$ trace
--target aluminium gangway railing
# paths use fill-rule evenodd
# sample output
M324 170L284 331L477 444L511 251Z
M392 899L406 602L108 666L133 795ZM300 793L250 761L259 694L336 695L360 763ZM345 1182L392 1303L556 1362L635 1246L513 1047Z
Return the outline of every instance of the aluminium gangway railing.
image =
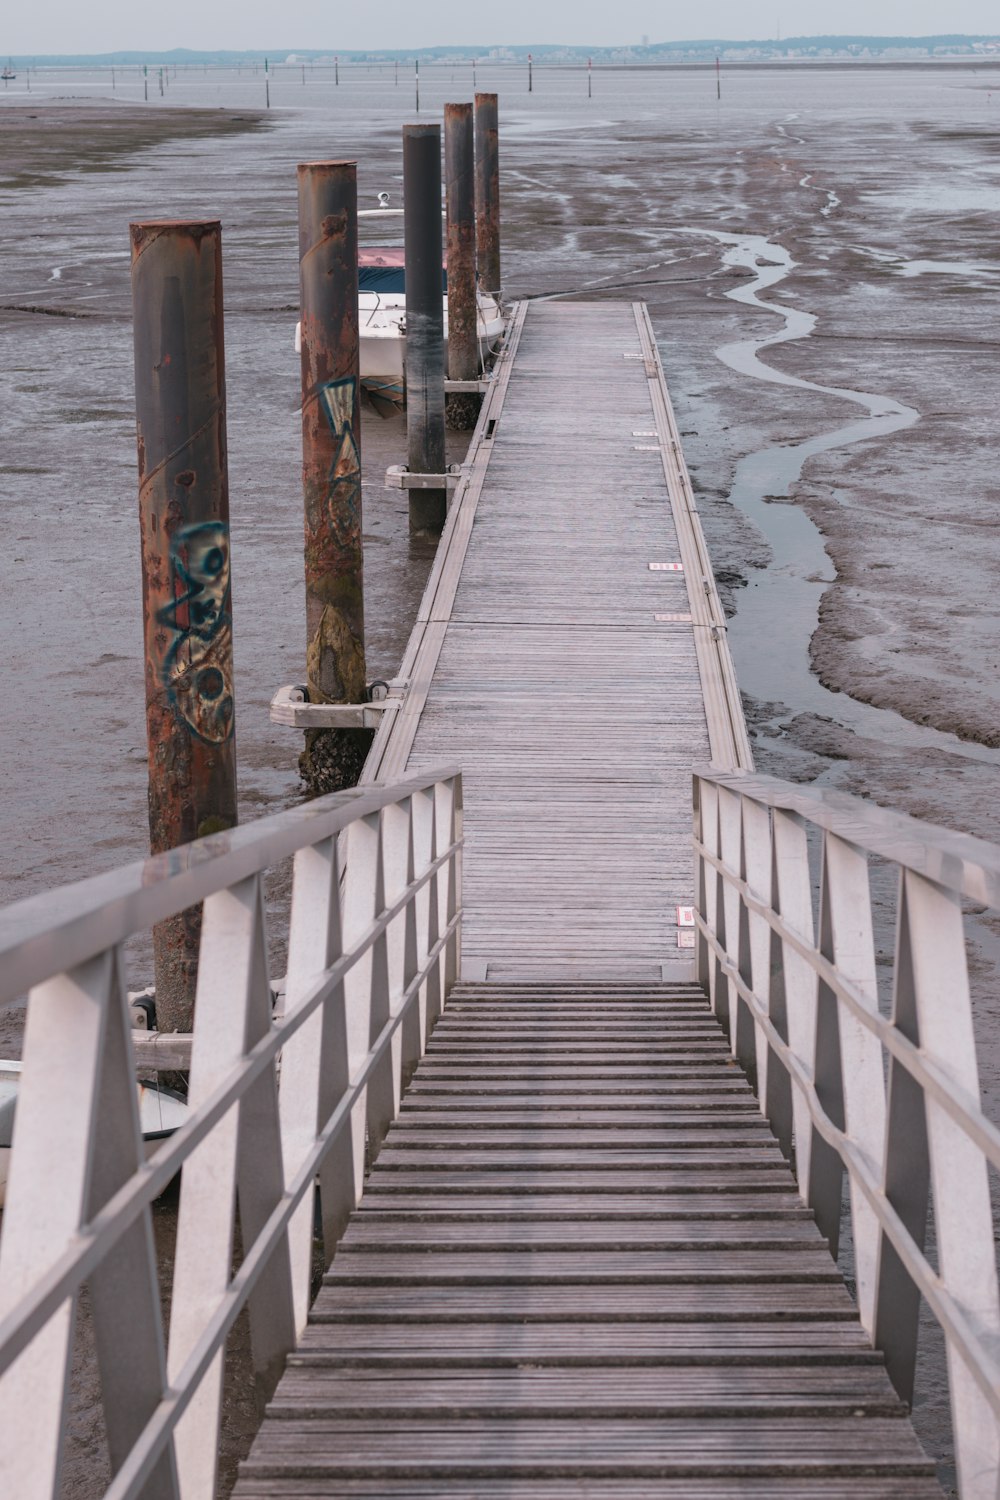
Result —
M25 1500L58 1494L78 1293L88 1287L112 1475L108 1497L204 1497L215 1493L225 1340L244 1306L248 1309L253 1363L263 1391L269 1390L307 1320L316 1184L327 1256L361 1195L366 1146L377 1148L398 1109L401 1091L460 967L462 792L460 772L451 768L393 785L337 794L0 911L0 1003L31 991L0 1251L0 1494ZM147 1162L143 1157L124 977L124 945L131 936L198 902L204 903L187 1121ZM294 858L285 1005L279 1022L272 1017L263 890L264 871ZM182 1168L168 1337L164 1339L150 1205ZM237 1203L242 1254L233 1266Z
M707 770L694 778L698 974L729 1033L734 1054L755 1080L762 1110L795 1168L801 1194L837 1253L843 1212L850 1218L860 1319L903 1398L912 1401L922 1300L944 1333L957 1473L962 1500L996 1500L1000 1490L1000 1310L990 1172L1000 1170L1000 1132L982 1109L962 902L1000 911L1000 847L915 820L834 791L790 785L768 777ZM895 948L891 993L880 998L870 868L885 863L897 882L894 904Z

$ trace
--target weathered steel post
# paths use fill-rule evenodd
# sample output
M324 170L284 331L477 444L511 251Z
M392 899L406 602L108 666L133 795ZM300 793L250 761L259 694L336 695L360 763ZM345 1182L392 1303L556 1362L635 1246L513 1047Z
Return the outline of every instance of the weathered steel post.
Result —
M477 253L479 286L483 292L499 298L501 285L500 248L498 123L498 101L496 93L476 93L475 99L476 214L477 220Z
M136 407L142 561L151 852L156 855L199 837L232 828L237 821L229 519L220 223L214 222L141 222L131 224ZM154 929L154 955L157 1016L160 1030L192 1030L201 912L196 906Z
M408 465L411 474L444 474L446 465L445 433L441 199L441 132L438 124L404 125L403 130L404 207L406 310L406 381ZM448 513L446 488L409 490L410 531L441 531Z
M473 107L471 103L445 105L445 165L447 224L448 326L448 375L453 380L468 381L478 379L480 362L477 329L474 139ZM480 404L476 393L449 393L446 405L447 424L459 430L474 426Z
M301 312L301 359L307 651L307 678L310 702L362 703L366 692L364 630L358 303L357 171L355 162L321 162L298 165L298 196ZM319 794L355 784L370 737L364 730L309 730L301 769L311 788Z

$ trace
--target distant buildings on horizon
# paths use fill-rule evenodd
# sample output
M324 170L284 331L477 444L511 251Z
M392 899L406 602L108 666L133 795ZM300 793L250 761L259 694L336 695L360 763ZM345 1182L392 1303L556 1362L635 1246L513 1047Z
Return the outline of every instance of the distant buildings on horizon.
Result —
M644 37L639 44L608 48L561 45L486 46L477 47L441 45L418 49L324 50L226 50L200 51L184 48L155 52L123 51L86 55L20 56L13 60L21 65L122 65L150 63L234 65L268 60L277 64L332 64L336 55L343 62L379 63L412 61L451 62L480 60L504 63L524 63L530 54L536 63L553 65L610 64L656 65L714 63L716 56L729 63L864 61L910 61L983 58L1000 60L1000 33L990 36L950 34L923 37L843 36L837 35L742 41L722 39L651 43Z

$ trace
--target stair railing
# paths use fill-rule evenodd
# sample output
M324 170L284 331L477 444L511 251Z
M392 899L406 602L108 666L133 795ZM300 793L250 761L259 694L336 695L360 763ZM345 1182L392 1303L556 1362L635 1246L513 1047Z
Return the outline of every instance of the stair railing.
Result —
M839 792L787 784L770 778L709 770L694 775L694 830L698 975L739 1059L755 1082L762 1111L795 1168L800 1193L837 1255L840 1237L845 1172L860 1318L902 1398L912 1402L922 1301L944 1331L957 1468L962 1500L996 1500L1000 1478L1000 1308L990 1172L1000 1170L1000 1132L982 1109L962 901L1000 911L1000 847L887 811ZM873 904L871 873L884 862L895 867L895 950L890 994L879 995L876 935L885 921L884 897Z
M361 1194L366 1154L378 1149L460 966L462 783L452 768L401 783L336 794L0 911L0 1002L30 992L0 1253L0 1492L22 1500L58 1494L79 1292L87 1285L115 1497L211 1496L215 1490L225 1342L244 1306L248 1310L253 1363L262 1392L268 1395L307 1318L317 1191L327 1258ZM124 974L126 940L200 901L204 904L186 1123L144 1160ZM285 1008L279 1021L272 1017L263 872L293 857ZM182 1170L168 1333L161 1309L150 1205ZM234 1266L237 1204L240 1250Z

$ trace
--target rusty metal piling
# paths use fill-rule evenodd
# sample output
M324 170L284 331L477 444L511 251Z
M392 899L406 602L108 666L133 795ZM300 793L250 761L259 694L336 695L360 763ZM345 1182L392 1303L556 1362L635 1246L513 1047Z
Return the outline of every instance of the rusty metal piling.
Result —
M473 381L478 378L480 362L477 329L474 137L473 107L471 102L445 105L445 168L447 224L448 348L448 375L454 381ZM460 429L474 426L480 403L475 393L450 394L447 400L448 424Z
M308 689L311 702L362 703L366 694L364 630L358 304L357 168L355 162L317 162L298 166L303 464ZM311 730L308 734L302 770L313 791L324 792L353 784L364 757L357 731Z
M408 464L410 475L444 475L446 466L445 427L441 201L441 130L435 123L403 126L405 273L406 301L406 381ZM441 531L448 513L446 488L409 489L410 531Z
M501 284L500 249L498 121L498 101L496 93L476 93L475 98L475 144L477 251L478 277L480 290L499 299Z
M131 224L135 376L142 568L151 853L159 854L197 838L230 829L237 820L221 241L219 222L152 221ZM191 1031L201 922L200 908L195 906L153 930L157 1017L160 1030Z

